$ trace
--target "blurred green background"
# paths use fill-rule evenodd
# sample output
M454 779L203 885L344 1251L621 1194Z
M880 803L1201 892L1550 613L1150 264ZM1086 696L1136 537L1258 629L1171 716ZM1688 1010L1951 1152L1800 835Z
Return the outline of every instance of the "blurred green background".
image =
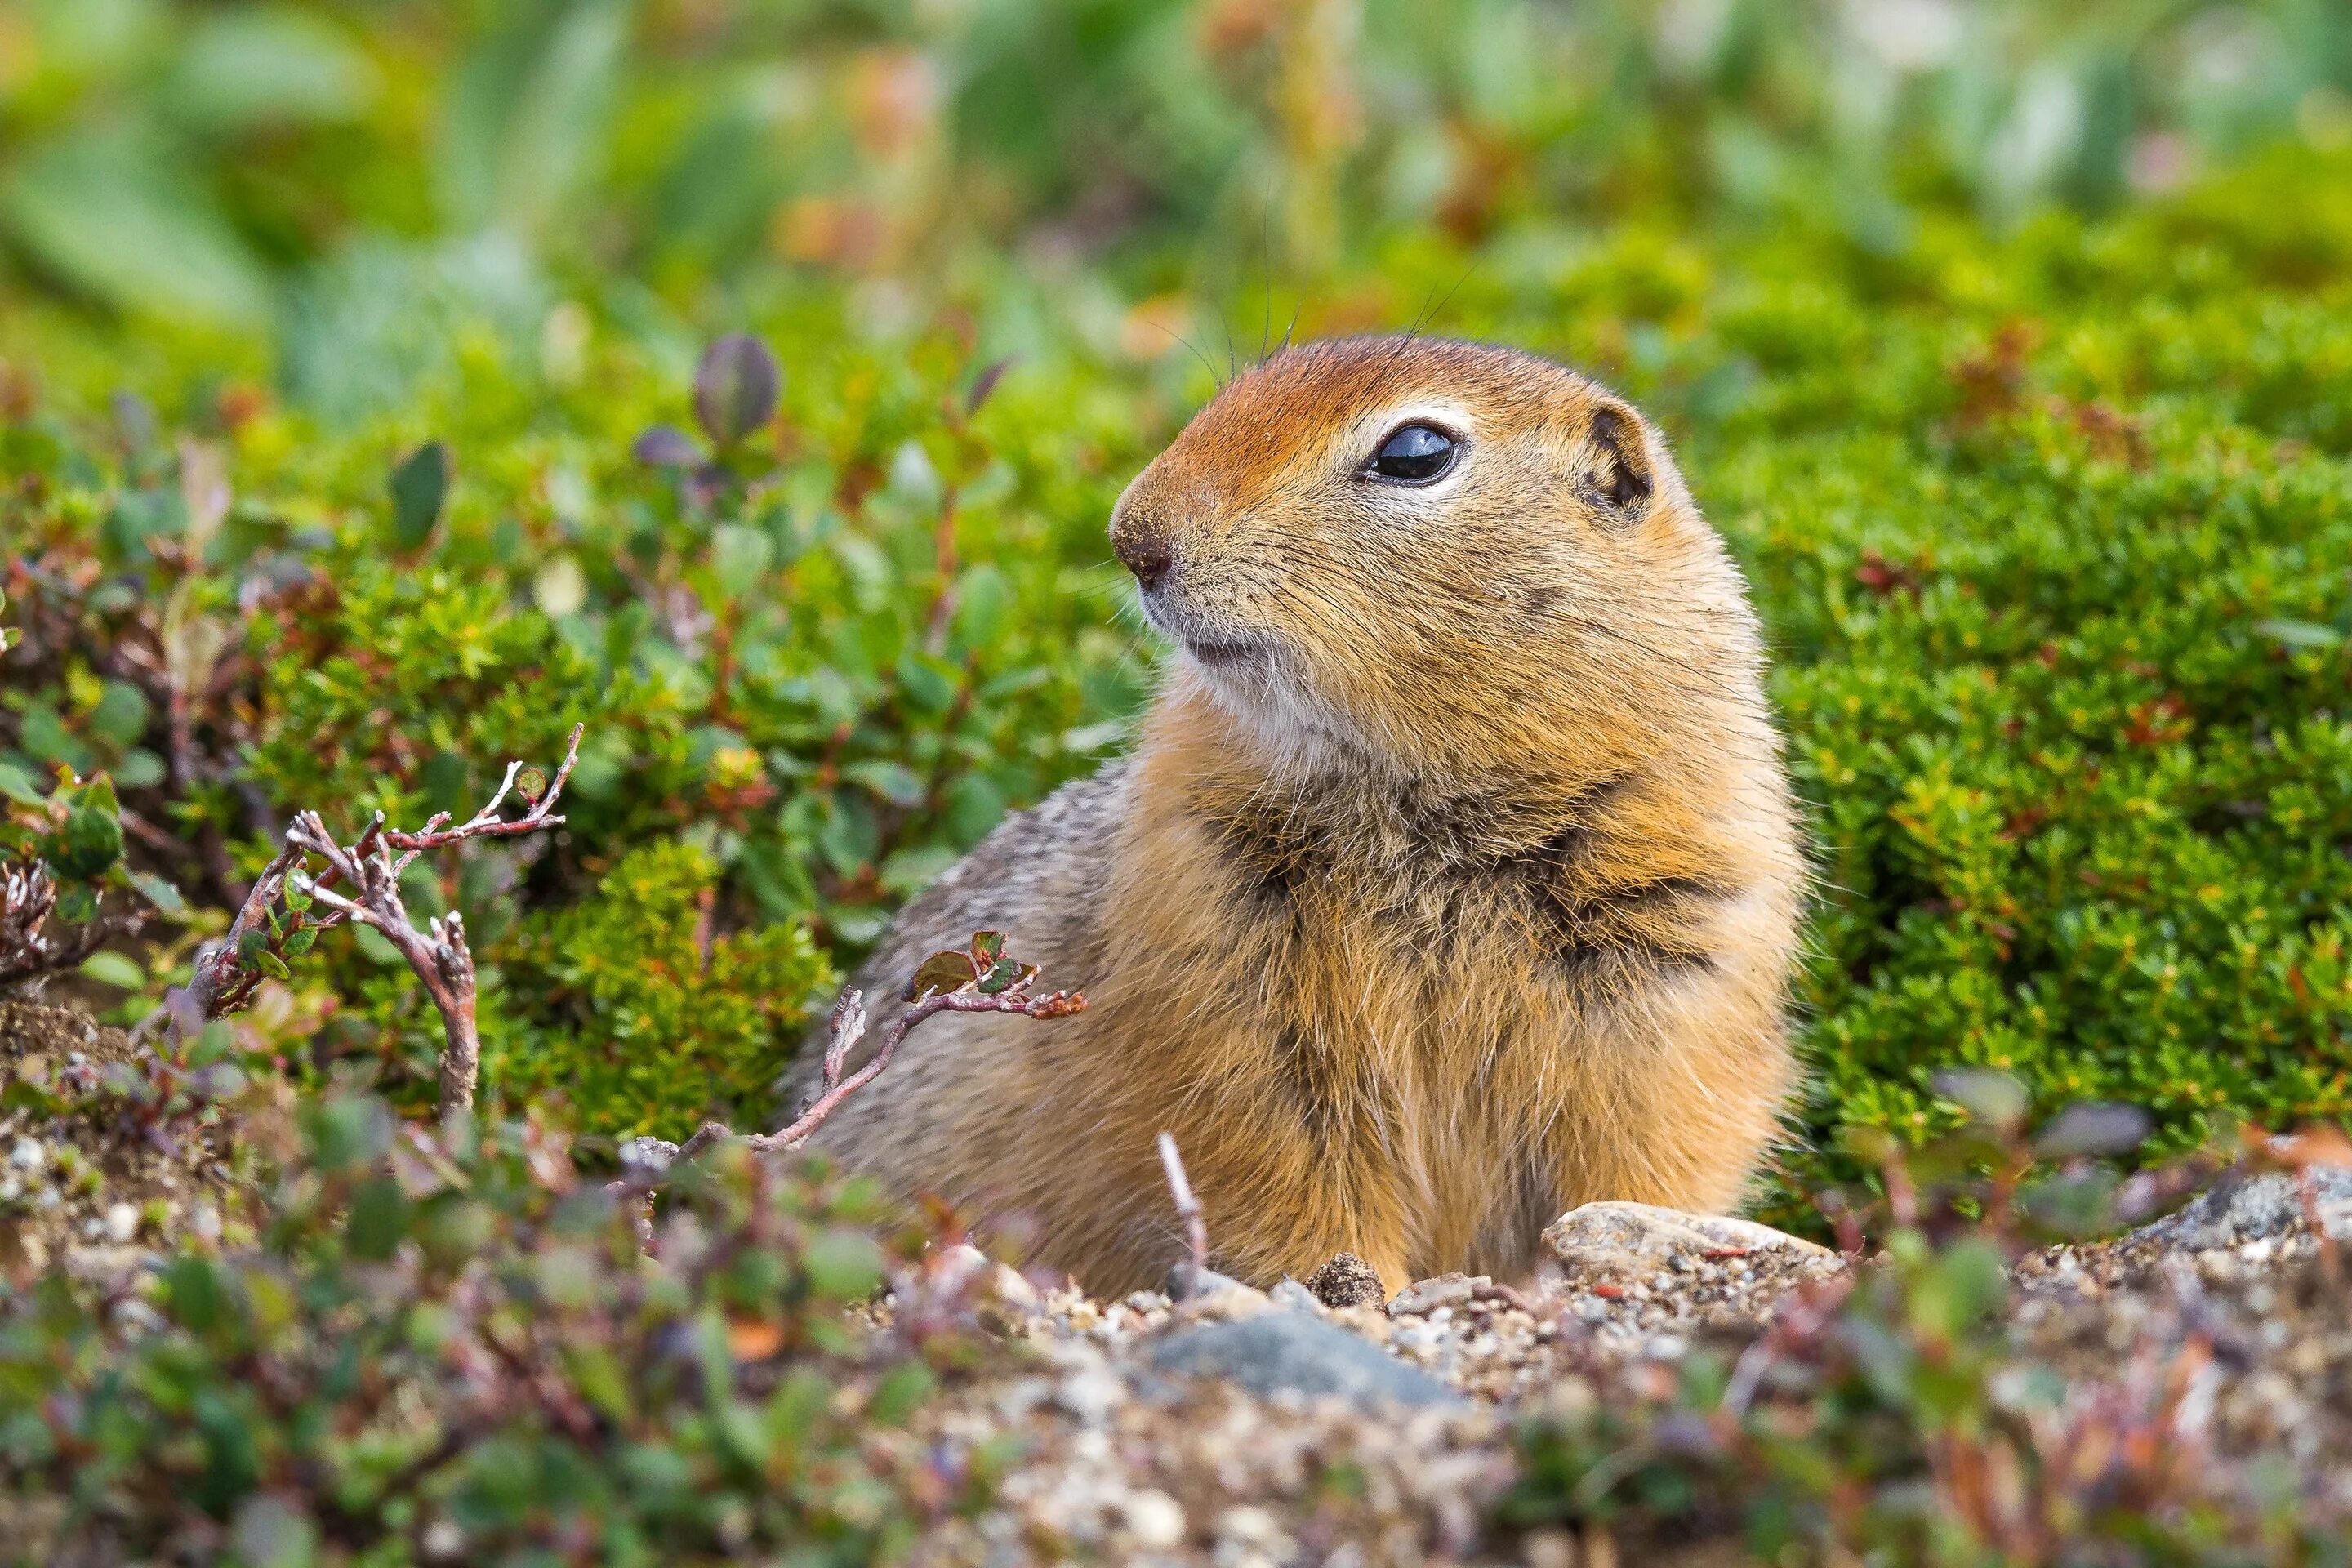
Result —
M459 314L531 334L559 297L635 292L691 321L728 317L730 300L821 277L855 286L869 317L950 298L974 311L992 347L1032 347L1042 333L1154 336L1129 310L1174 290L1236 299L1272 275L1312 292L1401 237L1470 245L1513 234L1534 245L1635 213L1702 226L1832 225L1867 248L1898 251L1921 210L1961 208L2002 224L2051 202L2099 211L2281 135L2341 139L2352 126L2352 9L2334 0L2219 5L2113 0L2055 6L2003 0L1685 0L1529 4L1510 0L362 0L308 5L160 0L11 0L0 9L0 289L248 341L304 407L348 416L397 401L433 352L416 340Z

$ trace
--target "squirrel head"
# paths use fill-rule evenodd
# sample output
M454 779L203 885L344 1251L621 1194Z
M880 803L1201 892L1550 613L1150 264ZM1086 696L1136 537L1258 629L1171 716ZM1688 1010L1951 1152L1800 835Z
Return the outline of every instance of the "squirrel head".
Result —
M1181 648L1170 691L1179 700L1213 701L1281 760L1464 777L1605 771L1645 752L1730 740L1761 712L1759 638L1737 569L1698 512L1658 435L1629 404L1577 374L1530 354L1494 346L1409 338L1351 338L1286 350L1232 380L1120 496L1109 527L1114 551L1138 579L1145 617Z

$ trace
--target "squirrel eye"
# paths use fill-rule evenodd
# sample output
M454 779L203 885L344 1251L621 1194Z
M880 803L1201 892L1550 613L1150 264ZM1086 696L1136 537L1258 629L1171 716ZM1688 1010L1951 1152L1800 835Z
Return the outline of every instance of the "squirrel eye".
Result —
M1434 426L1420 422L1402 426L1386 438L1368 466L1368 473L1377 478L1411 482L1431 481L1450 470L1458 450L1454 439Z

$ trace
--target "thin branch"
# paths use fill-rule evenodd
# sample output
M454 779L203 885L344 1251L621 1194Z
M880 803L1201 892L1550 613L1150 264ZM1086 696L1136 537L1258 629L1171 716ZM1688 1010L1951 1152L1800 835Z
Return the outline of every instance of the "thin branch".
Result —
M89 920L62 931L47 923L55 910L58 891L45 865L35 863L0 868L0 988L16 986L76 967L116 937L133 933L144 923L145 910L106 905L102 900Z
M413 924L399 893L400 875L421 853L475 838L520 837L563 823L553 809L575 765L584 726L575 725L555 777L539 788L520 762L509 763L492 798L470 818L451 827L447 813L436 814L415 833L392 828L379 811L351 846L337 842L316 810L300 810L288 826L280 851L253 883L225 940L198 957L187 994L186 1014L197 1023L232 1014L247 1004L267 973L285 973L285 957L307 949L318 931L352 920L378 931L404 956L442 1016L446 1043L439 1064L442 1110L471 1109L479 1074L476 974L461 916L455 912L430 920L423 931ZM499 814L518 788L530 805L522 816L509 820ZM314 876L308 868L313 857L324 865Z
M374 835L373 854L363 857L335 843L315 811L299 813L288 834L288 844L320 857L341 879L360 891L359 900L347 899L295 872L298 887L335 912L372 927L391 942L423 984L443 1018L446 1045L440 1058L440 1103L443 1112L471 1109L478 1078L479 1045L476 1016L475 968L465 937L462 916L455 912L430 920L425 932L414 927L399 894L397 863L393 859L389 834Z
M996 995L964 990L929 995L912 1005L881 1033L874 1058L847 1079L837 1079L840 1059L847 1056L847 1046L830 1045L826 1056L827 1090L788 1126L772 1134L754 1136L747 1140L758 1152L777 1152L799 1147L847 1098L885 1071L904 1037L920 1022L941 1012L1015 1014L1035 1019L1059 1018L1084 1010L1084 996L1060 992L1033 998L1016 988ZM861 999L852 987L844 999L858 997L850 1011L861 1032L866 1019ZM841 1019L844 1011L837 1006L835 1017Z
M1030 994L1036 969L1003 959L1001 935L977 932L970 952L935 953L919 972L919 994L879 1036L873 1058L845 1078L846 1060L868 1030L868 1016L861 992L846 987L830 1014L827 1047L822 1060L824 1091L788 1125L775 1132L745 1136L741 1141L756 1154L775 1154L800 1148L840 1106L887 1068L904 1037L927 1019L946 1013L1015 1015L1041 1020L1065 1017L1083 1011L1087 1004L1082 994L1057 991L1042 996ZM684 1143L674 1148L652 1140L667 1157L645 1163L607 1184L607 1190L625 1202L641 1205L637 1223L641 1236L649 1236L649 1212L641 1208L664 1173L736 1134L724 1123L708 1121ZM960 960L965 979L951 989L930 989L935 965L944 963L953 970Z
M1185 1226L1195 1280L1207 1272L1208 1245L1203 1207L1192 1189L1173 1134L1164 1131L1158 1135L1158 1150L1174 1205Z
M824 1081L828 1091L837 1086L848 1055L866 1032L868 1018L861 993L854 987L845 987L830 1014L828 1047L823 1063Z

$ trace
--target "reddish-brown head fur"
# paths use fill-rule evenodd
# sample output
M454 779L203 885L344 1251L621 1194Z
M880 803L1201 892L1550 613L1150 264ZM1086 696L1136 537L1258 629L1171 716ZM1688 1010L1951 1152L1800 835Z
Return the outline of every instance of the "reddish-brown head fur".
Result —
M1727 687L1750 678L1758 646L1736 572L1696 512L1662 444L1630 405L1570 371L1516 351L1449 342L1356 338L1289 351L1236 378L1129 487L1113 513L1113 546L1147 581L1145 613L1187 651L1186 672L1276 750L1458 780L1549 768L1596 740L1684 740L1694 705L1714 719ZM1415 422L1433 426L1459 444L1452 469L1428 484L1386 483L1366 469L1386 437ZM1672 700L1675 686L1696 688L1696 704Z

